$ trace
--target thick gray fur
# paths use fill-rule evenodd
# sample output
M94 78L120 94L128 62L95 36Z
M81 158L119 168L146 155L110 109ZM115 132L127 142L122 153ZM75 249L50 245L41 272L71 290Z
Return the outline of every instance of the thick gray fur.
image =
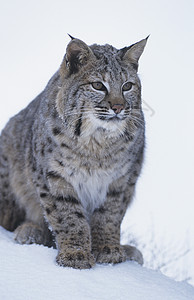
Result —
M136 248L126 245L120 245L120 226L126 210L132 199L136 182L142 166L144 147L144 119L141 107L141 85L137 73L138 61L144 49L147 39L120 50L108 45L101 46L97 45L88 46L80 40L72 38L67 47L67 51L59 70L50 80L44 91L23 110L11 119L1 133L0 142L0 225L11 231L15 231L15 239L18 243L25 244L37 243L52 246L56 245L58 252L56 260L59 265L82 269L91 267L96 263L118 263L130 259L143 263L142 254Z

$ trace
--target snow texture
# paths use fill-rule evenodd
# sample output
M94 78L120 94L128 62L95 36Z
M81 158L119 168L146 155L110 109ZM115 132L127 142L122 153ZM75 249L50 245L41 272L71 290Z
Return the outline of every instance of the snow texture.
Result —
M133 262L127 262L116 265L96 265L93 269L87 270L76 270L69 268L63 268L56 265L55 260L57 250L38 245L18 245L13 240L13 234L0 227L0 299L7 300L30 300L34 299L39 300L45 299L90 300L110 300L121 300L126 299L135 300L139 299L148 300L194 300L194 288L186 283L174 281L155 271L149 270Z

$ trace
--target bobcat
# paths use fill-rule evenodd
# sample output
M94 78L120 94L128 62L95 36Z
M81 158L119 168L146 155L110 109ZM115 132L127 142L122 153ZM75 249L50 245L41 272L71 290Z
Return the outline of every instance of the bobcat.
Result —
M143 259L141 252L134 247L127 245L120 245L120 226L127 208L133 197L135 185L141 169L143 159L145 130L144 119L141 107L141 85L137 73L139 59L147 42L147 38L130 46L118 50L110 45L101 46L96 44L89 46L82 41L71 37L63 60L59 69L49 81L44 91L23 110L10 120L1 134L0 141L0 225L15 233L15 241L21 244L29 244L34 243L57 247L58 253L56 260L59 265L81 269L91 268L96 263L119 263L128 259L135 260L142 265Z

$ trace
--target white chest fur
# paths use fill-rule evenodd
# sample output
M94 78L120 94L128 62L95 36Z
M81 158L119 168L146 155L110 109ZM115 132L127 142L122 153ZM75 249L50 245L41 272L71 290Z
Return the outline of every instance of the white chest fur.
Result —
M91 213L97 208L101 206L104 202L105 201L109 185L117 177L113 169L106 170L106 171L102 169L93 170L90 175L86 170L82 169L75 175L71 183L76 191L79 198L85 211L90 214Z

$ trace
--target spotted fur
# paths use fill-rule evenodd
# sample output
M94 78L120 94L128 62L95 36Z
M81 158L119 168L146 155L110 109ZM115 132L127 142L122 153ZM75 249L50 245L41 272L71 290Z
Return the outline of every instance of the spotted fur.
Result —
M58 250L57 261L59 265L82 269L92 267L96 262L103 263L118 263L124 261L128 258L143 262L141 253L134 247L120 245L120 225L127 208L130 203L134 193L135 184L142 166L144 147L144 119L141 107L141 85L137 73L138 61L144 49L147 38L129 47L118 50L109 45L100 46L96 45L88 46L80 40L73 38L68 45L64 59L59 69L50 80L44 91L22 111L12 118L2 132L0 139L0 225L11 231L15 231L15 240L19 243L36 243L51 246L57 245Z

